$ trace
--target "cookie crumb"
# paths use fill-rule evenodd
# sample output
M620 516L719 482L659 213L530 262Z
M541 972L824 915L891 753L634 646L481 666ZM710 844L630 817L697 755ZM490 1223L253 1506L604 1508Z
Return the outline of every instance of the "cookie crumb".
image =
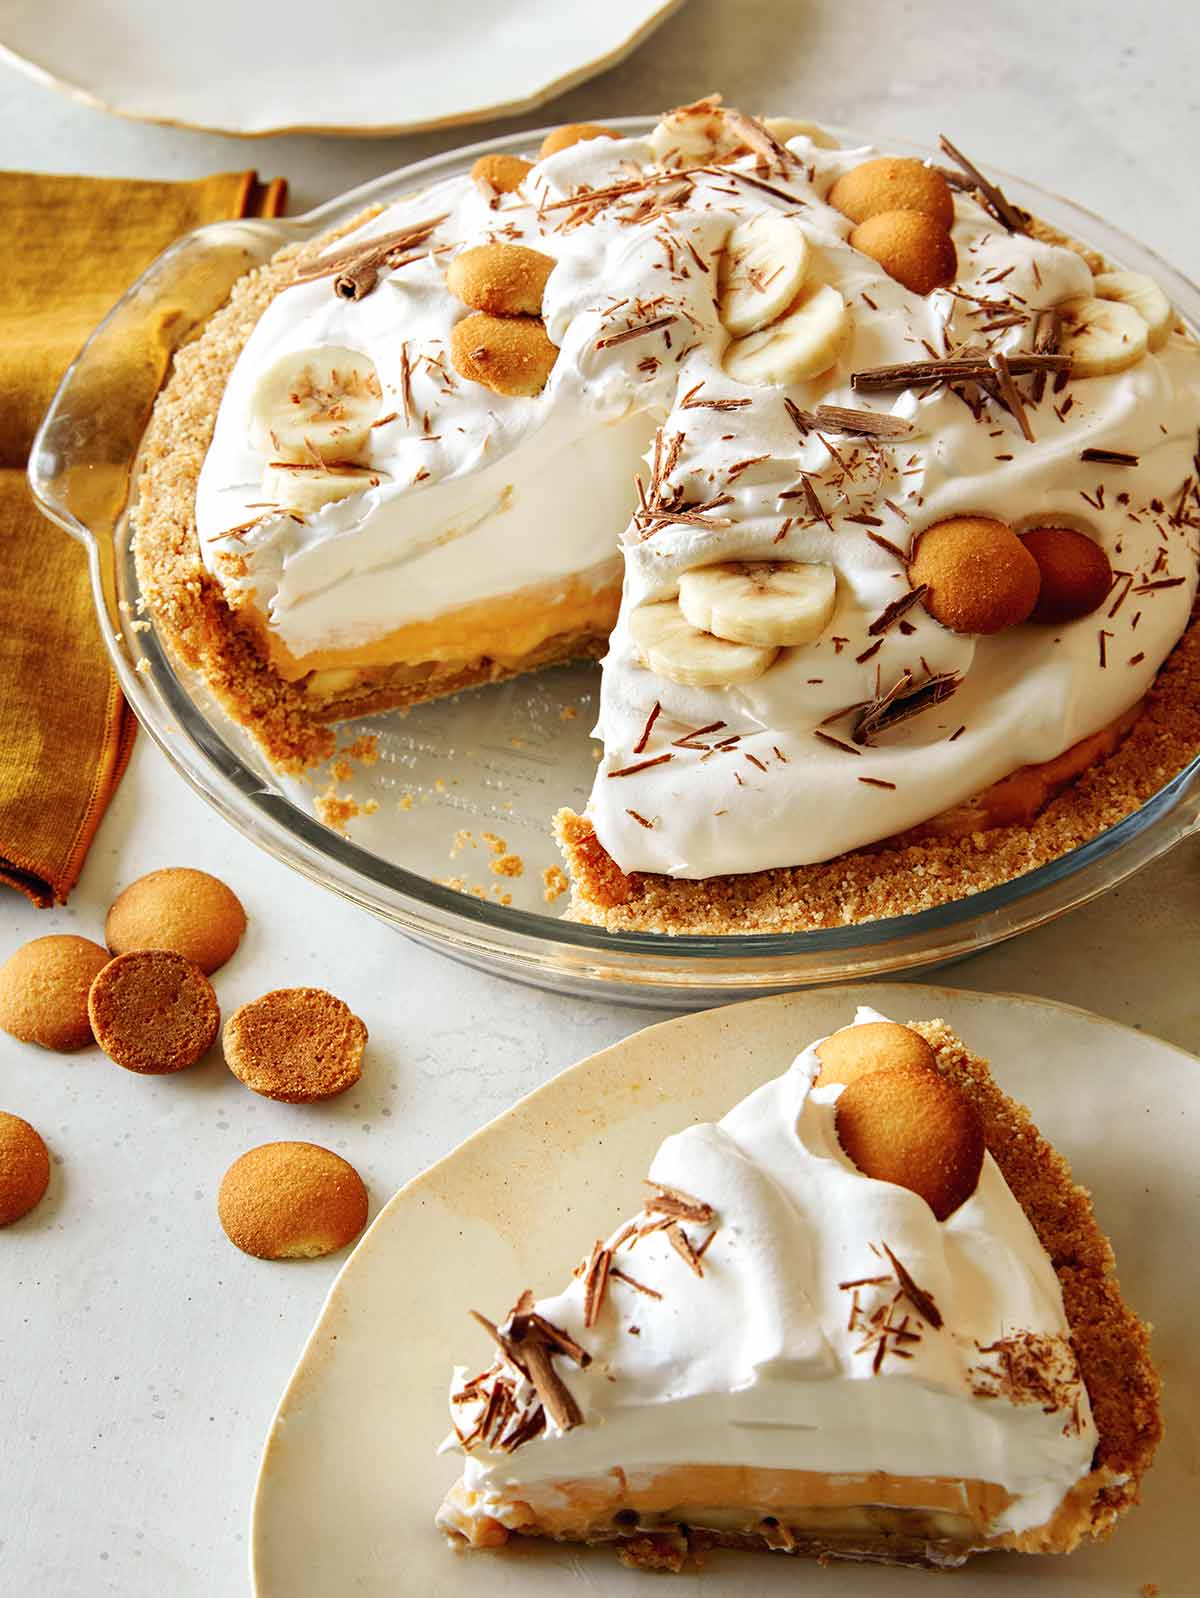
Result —
M494 859L490 864L490 869L495 875L512 878L520 877L523 873L524 867L524 861L520 855L513 853L506 853Z
M571 721L578 718L578 710L576 707L567 705L562 707L559 713L559 720L566 722Z
M544 887L543 898L546 903L553 903L565 893L568 887L568 879L560 867L553 865L544 869L542 873L542 879Z

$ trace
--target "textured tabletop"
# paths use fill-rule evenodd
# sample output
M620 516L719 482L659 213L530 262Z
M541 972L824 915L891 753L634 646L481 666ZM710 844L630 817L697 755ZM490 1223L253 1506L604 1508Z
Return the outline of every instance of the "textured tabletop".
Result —
M258 1453L275 1403L341 1259L273 1266L237 1254L217 1227L214 1196L225 1167L247 1147L279 1137L323 1142L352 1160L369 1183L373 1214L396 1187L554 1071L660 1016L551 996L497 981L425 951L260 854L201 804L144 736L68 910L37 913L12 894L0 897L0 957L24 939L57 930L97 937L116 887L157 865L190 864L217 872L239 891L251 918L243 948L215 980L224 1013L270 987L310 983L336 991L367 1021L371 1036L362 1086L325 1107L288 1107L250 1095L215 1057L177 1078L136 1078L94 1051L61 1057L0 1037L0 1106L24 1115L42 1130L56 1160L48 1199L0 1240L0 1589L66 1598L237 1598L247 1590L247 1522ZM1194 276L1200 273L1200 223L1186 158L1198 148L1200 109L1174 6L1008 0L989 6L692 0L630 61L525 120L375 142L294 137L248 142L121 122L78 105L0 64L0 165L172 178L252 165L290 177L295 209L454 143L523 126L656 110L716 89L751 110L792 113L924 141L943 131L979 162L1017 171L1110 217ZM953 985L1037 993L1091 1008L1200 1052L1200 1001L1192 975L1200 921L1200 842L1193 841L1099 903L942 974Z

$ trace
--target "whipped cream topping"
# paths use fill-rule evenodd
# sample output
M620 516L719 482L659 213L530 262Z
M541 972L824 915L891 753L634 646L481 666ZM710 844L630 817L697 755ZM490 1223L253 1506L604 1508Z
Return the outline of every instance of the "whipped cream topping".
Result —
M463 1485L478 1496L477 1509L504 1522L511 1499L554 1504L554 1483L623 1469L633 1490L660 1470L687 1464L973 1479L1000 1485L1011 1496L989 1533L1020 1532L1047 1522L1071 1486L1088 1473L1098 1434L1070 1343L1059 1283L1035 1232L988 1154L976 1192L943 1223L912 1191L866 1177L849 1162L836 1138L835 1107L841 1086L812 1087L820 1066L814 1043L784 1075L759 1088L716 1124L695 1125L663 1142L650 1168L651 1179L702 1200L716 1212L711 1226L680 1223L695 1248L714 1230L697 1277L661 1229L618 1247L612 1264L662 1297L652 1297L611 1276L594 1326L585 1325L585 1280L537 1303L536 1310L590 1353L591 1363L581 1370L559 1355L555 1366L582 1413L582 1423L564 1431L554 1424L508 1453L476 1442L466 1454ZM1053 1403L1003 1382L1004 1350L1034 1344L1056 1395ZM452 1450L479 1420L489 1395L459 1366L451 1386ZM887 1249L941 1314L940 1328L903 1296L889 1317L907 1333L898 1340L871 1328L871 1316L895 1298L899 1281ZM519 1383L517 1405L537 1405L530 1383ZM884 1019L862 1006L854 1024Z
M1090 270L1076 252L1005 231L968 194L954 195L958 276L953 287L917 297L846 242L852 224L823 202L835 179L875 152L824 150L800 135L789 143L795 161L763 188L752 156L581 210L558 202L656 172L650 140L593 140L546 159L494 206L469 178L452 179L386 210L357 239L447 213L425 258L385 276L372 295L346 304L321 280L285 290L264 313L230 378L197 496L203 557L231 591L248 587L293 655L359 644L410 621L571 573L608 569L622 527L626 595L604 668L597 734L605 747L588 810L601 842L621 867L692 878L823 860L927 820L1027 763L1049 760L1137 703L1186 624L1196 589L1195 517L1174 514L1196 450L1200 355L1182 336L1117 375L1077 380L1027 406L1035 441L996 403L976 409L945 387L868 396L866 404L912 422L910 435L880 442L798 431L786 406L863 405L850 373L980 343L1008 354L1032 349L1037 311L1091 289ZM1064 626L1026 624L989 638L951 634L917 605L879 637L870 626L908 587L902 552L932 523L962 512L998 517L1015 527L1076 526L1103 545L1118 576L1112 606ZM728 690L681 687L645 669L632 645L627 618L635 606L675 595L682 571L728 558L831 562L838 576L837 610L820 639L785 651L758 681ZM221 535L259 516L261 460L245 438L254 383L279 354L328 342L363 350L376 362L391 423L373 430L368 463L388 475L381 487L298 521L270 516L232 538ZM728 338L713 303L718 255L733 224L764 211L797 218L814 250L817 278L838 288L850 310L850 342L831 371L788 388L742 386L720 369ZM452 324L466 313L443 283L450 251L494 239L525 243L557 259L542 303L548 334L561 351L546 389L535 398L509 398L455 377L446 350ZM848 753L849 712L892 688L905 675L953 674L960 684L951 698ZM692 507L723 500L718 512L644 533L634 518L636 473L646 482L656 456L673 462L664 484ZM1131 469L1081 461L1095 447L1137 455ZM402 345L415 372L405 418ZM665 318L664 325L625 340L612 335ZM220 552L242 556L238 576L220 567ZM805 474L822 508L815 516L800 476ZM721 724L695 748L685 734Z

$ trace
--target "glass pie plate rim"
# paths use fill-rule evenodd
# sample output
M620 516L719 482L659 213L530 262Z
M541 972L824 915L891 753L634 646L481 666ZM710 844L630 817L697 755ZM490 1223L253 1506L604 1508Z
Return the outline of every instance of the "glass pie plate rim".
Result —
M217 223L188 234L155 261L98 327L62 380L31 449L29 478L41 511L86 546L100 630L125 696L143 726L181 774L219 814L265 851L418 940L474 965L559 991L677 1007L926 967L980 950L1063 914L1115 886L1200 828L1200 754L1133 813L1093 840L1023 875L971 896L897 917L793 933L698 935L614 932L469 897L367 851L269 788L227 742L232 726L222 713L205 714L153 630L135 624L137 583L129 546L127 501L142 431L160 376L141 374L142 392L114 392L106 379L135 329L143 339L153 327L172 353L223 301L234 279L284 245L339 225L364 207L464 170L483 152L536 149L544 129L464 146L384 175L295 218ZM1083 207L1007 173L995 173L1013 199L1125 266L1156 274L1193 332L1200 328L1200 289L1144 246ZM889 138L881 145L891 153L935 154L924 146ZM654 118L615 118L609 125L637 134L652 125ZM877 142L833 127L847 145Z

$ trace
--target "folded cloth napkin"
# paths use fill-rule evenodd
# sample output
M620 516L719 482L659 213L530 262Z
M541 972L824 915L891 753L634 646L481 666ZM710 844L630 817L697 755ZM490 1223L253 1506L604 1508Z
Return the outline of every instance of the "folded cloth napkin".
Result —
M0 879L43 907L65 899L77 880L93 836L129 758L136 725L110 670L93 611L84 550L35 510L25 479L26 462L36 428L65 369L92 330L138 274L179 235L201 224L234 217L279 215L287 199L282 179L263 185L251 171L182 183L0 172L0 397L0 827Z

